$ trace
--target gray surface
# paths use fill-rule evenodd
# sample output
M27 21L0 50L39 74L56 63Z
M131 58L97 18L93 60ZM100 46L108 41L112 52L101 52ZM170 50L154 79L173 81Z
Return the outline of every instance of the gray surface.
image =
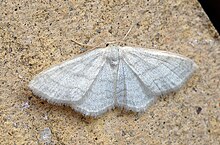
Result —
M159 96L167 94L169 92L178 90L186 81L191 75L197 67L195 63L191 60L182 56L176 54L163 51L139 48L127 47L123 47L111 45L106 48L97 49L72 59L41 73L30 82L29 86L34 94L53 103L66 104L85 115L97 116L107 111L108 110L117 106L138 112L143 111Z

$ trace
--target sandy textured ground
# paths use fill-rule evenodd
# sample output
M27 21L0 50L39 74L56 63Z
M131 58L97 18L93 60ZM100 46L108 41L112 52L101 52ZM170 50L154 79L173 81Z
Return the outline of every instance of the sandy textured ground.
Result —
M190 144L204 145L209 144L215 145L220 144L220 63L220 45L219 36L199 4L196 0L145 0L145 2L127 1L114 2L113 0L105 0L101 1L95 0L42 0L0 0L0 7L0 144L72 144ZM122 45L138 46L169 51L182 54L194 60L200 68L182 89L175 94L171 94L159 100L144 113L140 115L115 109L96 119L84 117L68 107L52 105L32 94L27 85L34 75L54 64L61 62L87 50L72 42L71 39L96 46L102 42L122 39L133 22L137 23Z

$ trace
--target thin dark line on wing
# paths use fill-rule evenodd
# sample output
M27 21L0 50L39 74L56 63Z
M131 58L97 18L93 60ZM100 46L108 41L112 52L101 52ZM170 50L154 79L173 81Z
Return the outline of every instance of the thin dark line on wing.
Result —
M150 56L146 56L145 54L141 54L139 55L144 55L145 56L159 61L163 63L160 64L162 64L167 68L173 73L180 79L182 79L178 74L171 69L166 65L165 64L166 63L170 65L172 66L172 64L167 61L154 57ZM135 54L131 52L129 52L133 55L134 55L147 63L147 61L142 58L136 54ZM178 67L177 65L175 68ZM178 64L179 66L181 65L179 64ZM158 67L159 67L159 66L158 65ZM165 63L164 63L164 62L165 62Z
M157 94L155 92L151 92L153 91L148 87L152 87L147 85L146 85L135 71L134 72L135 69L131 67L130 63L129 63L124 60L123 59L124 62L133 73L135 77L136 76L137 79L141 85L140 85L142 89L145 93L146 94L150 97L154 97L149 95L153 94ZM157 84L155 84L159 90L160 90L160 89ZM148 93L149 92L151 93Z

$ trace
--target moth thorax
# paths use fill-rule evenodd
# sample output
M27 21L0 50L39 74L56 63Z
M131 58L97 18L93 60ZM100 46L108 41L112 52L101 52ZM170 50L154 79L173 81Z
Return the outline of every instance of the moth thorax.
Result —
M107 57L111 66L113 67L118 65L119 61L119 52L118 48L114 47L111 47Z

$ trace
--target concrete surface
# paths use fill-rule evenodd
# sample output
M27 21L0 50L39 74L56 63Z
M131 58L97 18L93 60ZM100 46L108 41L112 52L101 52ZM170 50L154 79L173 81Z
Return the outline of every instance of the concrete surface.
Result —
M210 144L215 145L220 144L220 63L220 45L219 36L199 4L196 0L147 0L138 2L134 1L93 0L89 1L83 0L47 0L43 1L37 0L0 0L0 7L0 144L78 144L185 144L196 144L201 145ZM179 53L194 60L200 68L182 89L159 100L143 114L137 114L116 109L107 113L101 117L96 119L84 117L68 107L50 104L33 95L27 87L28 83L36 74L54 64L61 62L87 50L71 41L72 39L84 43L96 46L103 42L122 39L127 31L131 26L133 21L137 23L122 45L138 46L163 50Z

